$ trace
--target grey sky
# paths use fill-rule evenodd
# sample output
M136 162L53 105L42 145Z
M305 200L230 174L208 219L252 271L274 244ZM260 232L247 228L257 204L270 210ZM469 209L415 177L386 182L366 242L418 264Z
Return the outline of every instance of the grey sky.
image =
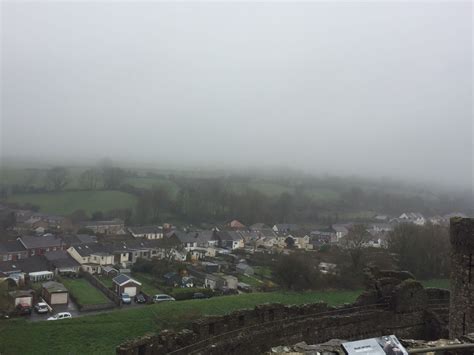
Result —
M28 157L97 159L103 156L145 162L239 166L289 166L307 171L416 178L467 186L472 183L473 150L472 105L472 6L469 1L436 3L314 2L218 3L116 2L2 2L2 155Z

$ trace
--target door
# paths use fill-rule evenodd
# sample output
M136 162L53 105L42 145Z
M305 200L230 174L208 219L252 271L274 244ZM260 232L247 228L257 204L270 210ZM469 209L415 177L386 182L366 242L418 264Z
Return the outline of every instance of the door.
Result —
M130 287L125 287L124 289L124 293L127 293L130 297L134 297L136 294L136 290L138 289L134 286Z
M54 293L52 294L51 295L51 305L58 304L67 304L68 302L68 293Z

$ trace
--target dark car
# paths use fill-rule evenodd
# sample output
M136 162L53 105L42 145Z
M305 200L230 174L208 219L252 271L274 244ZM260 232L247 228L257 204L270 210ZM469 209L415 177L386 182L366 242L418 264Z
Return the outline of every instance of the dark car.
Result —
M138 294L134 297L135 303L146 303L147 301L145 296L141 293Z
M32 311L32 307L26 304L18 304L15 310L15 315L31 315Z
M192 298L195 299L205 299L209 297L206 294L202 293L194 293Z

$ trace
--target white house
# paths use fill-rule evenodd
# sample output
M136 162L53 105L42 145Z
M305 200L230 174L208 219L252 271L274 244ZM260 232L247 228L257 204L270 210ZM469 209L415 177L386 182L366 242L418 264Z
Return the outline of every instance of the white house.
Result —
M160 239L163 238L163 228L160 226L140 226L136 227L131 227L128 229L132 236L136 238L144 238L152 240L156 239Z

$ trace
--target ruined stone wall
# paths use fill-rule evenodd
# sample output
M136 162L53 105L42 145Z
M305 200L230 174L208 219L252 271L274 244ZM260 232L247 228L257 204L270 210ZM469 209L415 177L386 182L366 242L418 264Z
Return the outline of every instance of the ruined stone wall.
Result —
M474 303L473 305L474 290L474 219L470 218L452 218L450 224L450 241L452 246L451 253L451 293L449 327L449 334L450 338L457 338L468 333L474 332Z
M318 303L295 306L286 306L279 304L270 304L260 305L251 310L240 310L224 316L206 317L192 323L190 327L179 332L163 331L158 335L145 337L123 344L117 348L117 355L168 354L257 354L265 352L273 346L296 343L302 341L313 344L323 342L333 338L354 339L384 335L393 333L402 338L435 339L439 337L445 325L441 324L439 319L429 308L429 303L441 294L446 295L443 291L432 290L428 293L417 281L407 280L395 286L390 294L390 302L380 302L369 305L367 301L372 299L370 293L361 296L355 304L332 308L325 303Z

